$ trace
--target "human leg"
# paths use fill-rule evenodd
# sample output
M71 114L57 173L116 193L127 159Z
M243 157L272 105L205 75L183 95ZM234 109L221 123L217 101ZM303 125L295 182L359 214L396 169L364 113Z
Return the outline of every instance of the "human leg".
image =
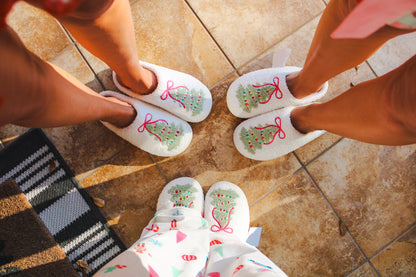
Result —
M341 95L325 103L311 105L297 108L292 111L292 122L296 129L305 133L316 130L325 130L343 136L365 142L387 145L400 145L416 143L416 93L414 79L416 75L416 56L414 56L404 64L392 71L378 78L356 85Z
M0 77L2 85L0 96L0 125L10 123L30 127L51 127L75 124L99 119L104 120L121 127L127 125L134 119L136 112L130 105L113 98L106 98L96 93L69 74L63 70L42 60L26 48L13 30L7 28L0 31L0 59L2 60Z
M197 181L191 178L184 177L176 179L167 184L160 195L155 216L144 229L139 240L133 244L130 248L104 266L95 276L180 276L203 276L209 246L207 225L202 216L203 202L203 194L202 189Z
M383 45L387 40L411 31L394 28L389 26L383 27L365 39L332 39L330 35L339 25L350 12L356 4L356 0L331 0L327 6L320 20L311 45L303 68L300 72L288 75L287 82L289 88L293 95L298 98L302 98L317 91L327 81L333 77L349 69L362 63Z
M63 24L75 38L79 42L88 50L102 60L116 72L119 79L122 83L138 93L142 94L151 93L156 86L157 80L153 73L140 65L137 52L135 36L129 0L120 0L116 1L110 0L89 0L87 1L82 1L78 8L74 12L69 15L56 18Z
M220 182L213 185L207 193L205 201L205 217L207 221L210 232L210 248L207 266L205 276L272 276L287 276L278 267L257 249L245 242L248 234L249 222L249 209L246 197L241 189L237 186L228 182Z

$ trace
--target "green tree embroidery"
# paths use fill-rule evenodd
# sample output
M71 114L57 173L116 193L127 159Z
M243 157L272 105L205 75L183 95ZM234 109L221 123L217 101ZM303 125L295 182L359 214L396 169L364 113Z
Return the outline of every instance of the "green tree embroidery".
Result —
M215 207L212 210L212 218L216 221L217 225L211 225L211 231L216 232L223 231L229 233L233 233L233 229L228 226L230 222L233 209L236 205L235 201L239 196L235 191L231 190L216 190L210 193L211 198L212 196L212 200L211 204Z
M171 196L171 202L174 202L173 207L182 207L191 208L192 204L195 199L194 193L198 191L197 190L196 188L190 184L185 184L187 185L176 185L172 187L168 190L168 192Z
M279 87L279 79L280 78L276 77L273 79L273 83L255 84L248 85L244 88L241 84L237 90L237 98L239 101L241 108L246 112L251 112L252 109L257 108L259 104L267 104L275 93L276 99L281 99L283 96L282 92Z
M147 113L145 117L145 121L138 129L139 132L144 132L145 130L155 137L153 138L163 144L167 145L169 151L174 149L178 147L183 136L183 127L179 124L177 127L175 123L169 124L165 119L159 119L152 122L152 114Z
M189 89L184 86L180 86L174 87L173 81L169 80L167 83L167 89L162 93L161 98L162 100L166 100L168 97L177 102L179 107L185 108L187 112L191 111L193 116L200 114L203 108L205 97L203 90Z
M275 125L266 125L264 126L261 124L257 126L247 128L242 128L240 134L240 139L244 145L246 150L254 155L257 149L261 149L263 145L267 145L273 142L277 135L281 139L283 139L287 136L281 127L281 121L280 117L275 117Z

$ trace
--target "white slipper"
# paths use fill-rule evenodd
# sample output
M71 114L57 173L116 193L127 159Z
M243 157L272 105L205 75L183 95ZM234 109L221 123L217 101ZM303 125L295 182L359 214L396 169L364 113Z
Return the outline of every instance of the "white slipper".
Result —
M204 209L205 218L208 224L210 231L216 234L223 235L229 234L238 236L243 241L245 241L247 237L250 223L248 202L244 193L237 185L222 180L221 182L215 183L208 191L205 198L205 211Z
M296 107L287 107L287 108L276 110L247 120L241 123L234 131L234 143L238 151L243 155L251 159L263 161L277 158L291 152L315 139L326 131L315 131L305 134L298 132L293 126L290 119L291 111Z
M180 177L169 182L164 188L159 196L157 206L157 211L166 209L179 208L188 208L197 210L201 214L203 213L204 203L204 198L203 191L199 183L195 179L188 177Z
M107 122L102 121L103 125L124 139L141 149L152 154L160 156L172 156L177 155L184 151L189 145L192 139L192 129L190 125L181 119L176 117L171 114L151 105L144 103L132 98L113 91L105 91L100 94L107 97L112 96L133 106L137 113L136 117L130 125L124 128L119 128Z
M203 120L209 115L212 105L212 97L208 88L201 82L191 75L166 68L148 63L140 61L141 65L155 74L158 83L156 88L151 94L145 95L140 95L132 91L118 82L115 72L113 70L113 80L117 88L128 95L159 107L189 122L199 122Z
M277 68L269 68L251 72L240 77L232 83L227 92L227 104L231 113L237 117L244 118L248 118L274 110L291 106L301 106L317 100L324 96L328 89L327 81L322 88L317 92L301 99L295 98L288 89L286 82L286 76L290 73L300 71L300 67L279 67Z

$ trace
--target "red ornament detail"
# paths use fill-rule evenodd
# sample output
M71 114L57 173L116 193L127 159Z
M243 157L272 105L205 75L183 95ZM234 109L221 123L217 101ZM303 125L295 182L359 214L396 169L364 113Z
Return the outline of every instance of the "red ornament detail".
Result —
M234 270L233 275L233 276L244 267L244 265L240 265Z
M283 96L283 94L279 87L279 79L278 77L274 77L273 79L273 83L269 83L262 85L258 85L260 86L253 85L253 87L260 88L266 86L273 86L276 88L270 93L268 89L267 92L268 94L269 92L269 97L266 101L262 102L258 102L261 104L265 104L268 103L273 95L274 93L277 99L281 99Z
M277 134L281 140L282 139L283 139L287 136L281 127L281 119L280 117L276 117L275 120L276 125L270 125L263 127L256 127L254 128L260 130L272 127L276 127L278 128L271 141L267 143L264 143L265 145L270 144L273 142L276 136ZM271 131L270 134L273 134Z
M182 255L182 259L186 261L198 260L196 259L198 258L194 255Z
M218 240L213 240L210 242L210 246L222 244L222 242Z
M147 126L149 124L155 124L160 121L164 122L168 125L169 125L167 121L162 119L157 120L153 121L152 120L152 114L148 113L147 113L145 117L145 120L143 124L137 129L139 133L140 132L144 132L144 130L146 130L150 133L157 137L160 141L162 141L160 137L156 134L150 131ZM156 125L154 125L154 130L156 127Z

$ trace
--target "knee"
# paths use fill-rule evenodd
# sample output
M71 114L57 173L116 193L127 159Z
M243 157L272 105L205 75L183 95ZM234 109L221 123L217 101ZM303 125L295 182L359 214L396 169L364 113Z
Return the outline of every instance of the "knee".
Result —
M403 136L410 139L409 143L416 143L416 92L413 88L408 88L404 85L397 85L397 84L386 89L382 95L380 108L381 110L381 119L385 124L386 128L395 134Z
M73 24L90 24L94 22L98 18L107 10L108 10L115 0L83 0L75 10L69 14L58 18L60 20L72 23Z

